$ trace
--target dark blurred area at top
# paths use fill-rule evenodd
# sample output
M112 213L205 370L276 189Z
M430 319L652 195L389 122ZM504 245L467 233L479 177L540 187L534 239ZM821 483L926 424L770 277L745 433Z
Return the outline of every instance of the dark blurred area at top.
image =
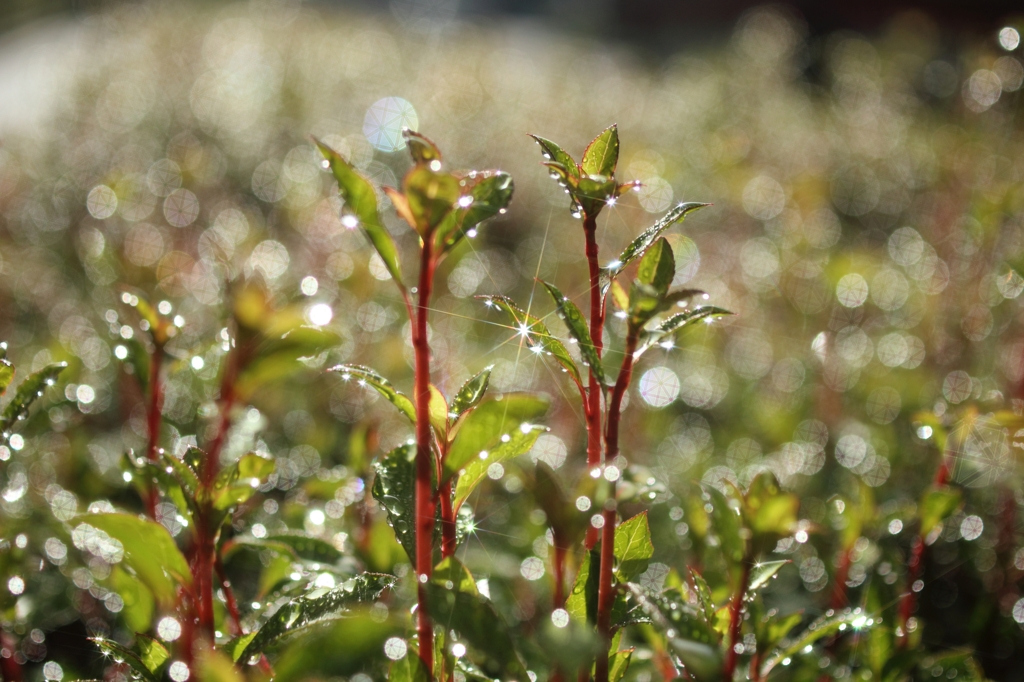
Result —
M754 0L536 0L401 0L396 4L426 9L433 5L455 6L461 18L486 23L504 18L529 20L551 28L622 40L656 51L678 49L680 40L695 41L713 40L726 35L739 17L749 8L767 3ZM812 35L843 29L850 29L869 33L882 26L892 17L910 10L924 11L943 29L955 33L987 31L1011 16L1024 14L1020 0L924 0L901 2L886 0L864 0L855 3L826 0L791 0L780 5L795 9L804 18ZM71 18L91 13L102 8L125 3L97 0L0 0L0 34L40 19ZM354 8L369 12L390 12L397 0L318 0L308 3L325 8ZM195 5L228 4L223 2L202 2Z

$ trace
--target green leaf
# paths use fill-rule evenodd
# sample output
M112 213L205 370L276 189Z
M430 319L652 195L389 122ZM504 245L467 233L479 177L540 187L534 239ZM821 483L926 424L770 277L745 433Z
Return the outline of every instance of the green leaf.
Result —
M176 602L176 584L191 587L192 578L188 563L165 528L158 523L123 513L85 514L79 518L89 525L101 530L120 542L124 549L123 564L135 573L151 592L163 608L168 608Z
M613 280L610 285L610 289L612 300L619 309L623 311L628 311L630 306L628 294L622 286L617 280Z
M559 318L564 322L570 333L577 342L584 360L597 377L600 384L604 385L604 374L601 359L591 337L586 320L579 308L555 286L547 282L541 281L554 301Z
M611 177L615 171L619 154L619 141L617 126L613 124L602 132L589 144L584 153L581 166L584 173L588 175L599 175Z
M469 182L474 181L468 196L474 200L468 206L460 209L462 216L459 222L461 229L466 230L497 214L508 206L514 193L514 183L511 175L505 172L497 170L475 171L475 175L462 181Z
M732 312L715 306L702 306L692 310L684 311L671 316L664 320L656 329L662 336L673 333L698 321L708 318L715 318L734 314Z
M776 647L783 638L787 636L803 619L802 611L798 611L784 616L780 615L767 615L760 600L755 600L752 604L752 610L757 609L757 614L754 614L753 624L756 637L758 653L764 653Z
M340 343L340 337L335 333L315 327L305 326L298 326L289 330L277 338L271 338L259 346L255 358L249 362L241 373L235 385L235 393L244 399L250 396L264 384L294 375L302 366L299 362L300 358L314 357Z
M140 659L149 671L156 674L166 661L170 658L170 654L166 648L157 640L144 634L137 634L136 647L138 649Z
M833 504L840 501L845 505L842 512L838 512L844 523L839 535L840 545L843 550L851 550L856 542L861 536L865 526L873 521L877 510L874 498L873 489L861 480L857 489L857 494L840 497L836 496L827 502ZM901 515L905 510L900 510Z
M628 669L632 654L634 649L630 647L629 649L618 651L609 655L609 682L619 682L625 675Z
M189 447L184 455L182 459L185 465L189 467L197 477L200 473L204 462L208 456L204 451L196 447Z
M476 407L483 398L487 390L493 365L490 365L466 382L458 391L450 406L450 413L453 419L457 420L466 412Z
M528 645L532 650L534 643L549 670L556 669L577 671L584 667L592 668L598 655L605 654L608 650L603 647L596 629L583 622L571 619L562 627L555 626L550 618L542 618L537 629L530 632L528 644L524 644L524 650ZM618 639L620 630L613 639L612 647L615 647L614 639ZM491 682L488 680L481 680L478 682Z
M428 585L429 602L431 615L435 622L443 623L447 629L454 630L459 640L467 643L471 649L469 656L485 673L492 677L526 679L526 670L515 651L515 643L506 626L490 602L479 596L471 593L448 589L435 585Z
M12 363L5 359L0 358L0 395L3 395L13 379L15 374L15 369Z
M391 275L399 286L403 286L397 249L392 238L379 219L377 207L377 196L371 183L361 175L339 154L319 141L314 139L321 152L328 161L332 172L338 183L340 192L349 213L357 219L359 227L364 231Z
M574 620L580 623L596 624L598 589L599 591L599 571L595 569L600 565L600 544L596 544L594 548L584 554L565 605L566 610Z
M797 530L800 500L795 494L783 492L772 472L762 472L755 477L744 496L743 508L746 523L755 536L763 536L771 546L765 550L770 551L780 537L788 536Z
M102 637L90 638L105 656L121 661L131 669L138 677L146 682L162 682L160 677L149 670L138 653L120 644L115 640Z
M494 296L480 296L489 307L494 307L504 311L512 318L515 328L527 341L530 346L550 355L567 371L582 393L583 389L581 377L578 369L564 345L556 337L552 336L542 321L536 317L524 311L510 299L504 296L496 295Z
M131 370L142 394L148 394L148 386L151 363L151 357L138 335L128 339L121 339L120 343L127 349L127 355L123 362L132 369Z
M617 196L617 188L614 179L601 175L594 175L586 177L581 177L574 188L570 192L573 197L580 205L585 213L592 217L596 217L608 202L611 199Z
M141 318L147 322L151 330L155 330L161 326L161 319L157 312L144 296L133 296L131 305L138 313Z
M778 561L758 562L754 564L747 589L747 593L751 594L768 584L770 580L774 577L783 566L791 562L787 560Z
M222 650L202 649L197 657L198 671L197 679L206 682L245 682L245 679L235 666L230 658Z
M294 630L322 621L340 618L354 605L373 602L386 590L393 586L396 579L387 574L365 573L348 579L334 589L321 588L312 590L283 605L254 632L238 640L231 653L234 661L247 661L251 657L262 653L275 642Z
M404 394L396 390L388 380L371 369L367 367L351 364L342 364L328 369L327 371L341 374L342 378L347 381L353 377L360 385L369 386L373 388L390 402L415 425L416 420L415 407L412 401Z
M641 260L637 272L637 279L644 284L652 287L657 293L659 298L666 295L675 275L675 260L673 252L667 241L660 237L644 255Z
M458 206L452 212L437 232L437 238L444 251L450 251L475 226L499 213L509 205L514 192L514 184L511 176L503 171L485 170L472 172L459 176L460 185L464 185ZM469 201L468 205L462 204Z
M710 625L714 624L716 610L714 605L710 588L707 582L699 572L692 568L688 568L694 584L705 621Z
M413 161L416 164L428 163L435 160L439 162L442 160L442 155L436 144L423 135L406 127L402 132L403 137L406 143Z
M189 468L168 452L158 453L158 459L153 462L137 457L127 451L122 458L122 469L132 477L132 483L141 496L145 496L154 482L175 505L181 515L191 523L197 510L195 496L192 491L187 491L177 474L176 468L169 463L172 459L177 466L186 471L191 480L195 482L195 476Z
M614 554L619 563L616 574L619 581L628 583L647 570L650 560L654 553L654 549L651 539L648 515L645 511L623 522L615 529L614 540Z
M441 391L434 385L430 383L429 388L428 413L430 422L438 438L442 440L447 440L448 430L448 419L449 411L447 403Z
M164 471L169 468L172 474L188 497L194 498L199 488L199 480L194 469L187 464L183 459L179 459L166 450L161 455L160 460L163 465ZM197 452L201 457L206 457L198 448L189 448Z
M249 536L234 537L225 551L225 555L236 546L248 546L269 549L292 558L330 565L337 563L343 555L334 545L323 539L315 537L301 531L291 531L268 534L265 538L257 538Z
M531 449L540 435L548 431L548 427L524 423L508 433L509 441L500 441L489 450L486 459L478 457L469 461L459 473L453 504L455 511L459 509L475 488L484 478L487 474L487 469L493 464L503 462L526 453Z
M108 579L108 583L112 590L120 596L124 604L121 614L125 620L125 624L135 632L143 632L150 628L154 612L154 599L148 588L119 565L113 565Z
M415 511L416 454L418 449L414 443L400 445L374 464L375 478L371 494L385 510L396 537L412 561L415 561L416 532L414 523Z
M573 158L559 146L555 143L545 138L531 134L530 135L540 146L545 159L560 164L571 177L578 178L580 174L579 167Z
M418 654L413 647L409 647L405 656L398 660L392 662L389 668L387 678L389 682L431 682L431 677Z
M248 453L230 466L222 469L215 479L211 495L214 508L221 511L228 509L247 500L275 469L275 461L254 453Z
M676 637L669 639L669 645L671 649L683 664L691 679L695 682L717 682L721 680L723 662L719 648L691 640Z
M851 611L846 611L830 616L822 616L811 623L806 630L773 650L763 663L761 669L761 676L766 677L774 667L784 660L795 655L806 647L823 638L829 637L838 632L856 623L857 629L864 629L871 626L867 623L874 623L874 619L866 617L863 613Z
M230 467L237 470L237 480L248 481L251 485L255 485L264 482L269 475L275 470L276 466L275 461L251 451L242 457Z
M727 561L733 564L738 564L743 558L745 554L745 543L741 534L741 516L732 506L729 500L723 493L713 486L704 486L705 493L711 497L712 510L710 514L712 524L718 537L721 549Z
M461 195L461 190L458 179L454 175L446 173L436 173L426 166L419 165L412 168L403 179L403 193L408 203L409 210L415 222L415 227L422 237L433 231L455 207Z
M471 573L463 564L453 557L447 557L437 564L432 573L432 580L434 584L447 589L453 589L475 595L479 594L478 589Z
M454 435L454 440L444 461L442 481L449 479L475 460L485 460L488 465L495 461L495 452L503 445L507 450L512 442L522 440L515 437L525 435L533 429L520 428L528 426L545 415L551 403L545 396L525 393L510 393L496 396L480 403L460 424Z
M583 536L588 520L570 501L554 470L542 460L536 464L533 491L537 503L545 513L547 520L553 531L556 546L567 549Z
M920 504L919 514L920 522L920 533L922 537L926 536L940 523L947 518L959 507L961 500L961 492L957 489L950 487L931 487L925 494Z
M28 376L18 387L14 396L8 404L0 417L0 431L5 439L16 422L27 418L31 405L42 396L46 388L54 384L57 376L67 367L66 361L55 364L47 365L42 369Z
M371 670L378 666L386 639L402 632L396 619L375 617L376 613L367 608L353 609L350 615L305 627L293 636L281 639L281 655L274 662L275 682L305 682L351 676L360 671Z
M629 314L629 324L632 329L640 329L650 321L657 313L662 304L661 296L655 288L635 279L630 289L629 298L630 303Z
M673 631L674 635L668 638L669 646L685 665L691 677L702 682L706 680L718 682L721 678L722 659L720 649L721 635L677 591L671 591L660 595L644 594L638 586L631 584L628 589L636 596L651 619L663 632Z
M634 357L638 357L666 337L701 320L711 319L734 314L729 311L713 306L703 306L692 310L684 311L670 316L655 328L644 333L642 337L643 341Z
M617 260L607 266L604 271L604 277L609 280L615 277L626 267L635 260L642 257L650 247L665 230L673 224L682 220L689 213L709 205L705 203L690 202L677 205L653 225L632 241L623 251Z

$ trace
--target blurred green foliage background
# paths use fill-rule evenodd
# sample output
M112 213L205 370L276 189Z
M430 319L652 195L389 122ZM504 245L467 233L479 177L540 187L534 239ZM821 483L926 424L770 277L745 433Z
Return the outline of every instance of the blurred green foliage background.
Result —
M617 121L623 142L620 177L643 181L643 188L603 212L600 238L609 256L678 200L713 202L670 235L681 283L707 290L713 303L738 313L646 355L626 412L630 459L647 467L664 521L655 559L669 567L702 560L683 509L692 483L746 482L766 467L800 496L810 538L781 549L793 560L771 589L779 603L820 611L827 606L836 548L825 529L844 525L833 496L872 497L878 511L859 541L848 579L852 600L871 581L897 582L910 539L901 522L935 473L940 457L930 424L945 425L966 507L946 522L934 544L919 610L927 646L975 648L989 678L1009 680L1024 676L1024 525L1019 432L987 414L1024 409L1024 154L1021 50L1015 29L952 38L921 13L901 14L870 38L846 31L811 36L798 14L777 7L749 10L725 39L654 61L628 47L512 22L502 26L469 24L417 2L391 15L347 13L285 2L254 2L210 9L124 4L45 32L4 70L11 96L0 120L0 335L24 371L63 359L71 364L33 419L0 450L0 604L4 630L18 635L18 653L37 673L52 659L69 675L101 676L103 663L83 634L121 632L124 600L109 588L110 564L73 537L74 515L92 505L139 508L120 466L123 451L146 444L145 410L128 361L138 322L120 300L125 290L157 300L181 328L171 343L163 444L176 452L209 439L230 281L258 277L276 297L342 336L343 344L271 391L260 392L231 434L230 457L254 448L279 459L264 501L236 532L299 526L345 545L356 538L344 510L363 497L367 459L408 439L410 427L367 392L317 370L340 361L361 362L411 386L409 330L385 270L358 233L341 226L336 188L307 137L312 133L351 158L380 185L393 185L408 165L398 132L406 124L439 142L453 166L502 168L516 178L514 204L446 265L433 317L436 383L447 392L490 363L493 388L542 390L556 396L554 415L532 456L571 471L581 466L585 435L563 379L472 296L505 293L549 313L534 278L545 278L574 298L586 291L582 231L525 132L542 133L577 155L594 133ZM465 558L476 571L507 581L510 609L525 623L535 611L521 563L548 550L518 467L510 465L475 503L478 529ZM385 215L401 247L412 238L390 210ZM377 552L381 568L401 557L393 543ZM371 428L370 450L351 446Z

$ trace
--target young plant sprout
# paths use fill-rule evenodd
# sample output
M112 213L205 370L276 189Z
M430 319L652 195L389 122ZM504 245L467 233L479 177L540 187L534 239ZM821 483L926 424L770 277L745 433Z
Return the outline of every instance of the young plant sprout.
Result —
M998 437L1024 431L1020 410L981 416L973 406L918 413L913 431L939 466L918 504L877 506L869 483L814 507L786 488L816 442L822 459L829 432L786 444L772 463L730 447L725 458L743 459L744 467L713 467L693 485L648 467L645 415L626 408L644 354L688 349L687 332L731 314L681 275L669 230L708 203L679 202L602 265L597 217L640 183L618 181L619 135L613 124L588 144L579 163L556 143L536 135L546 170L568 194L571 216L580 220L587 277L578 287L535 280L552 300L548 315L499 291L478 296L476 324L495 329L539 366L553 369L550 393L568 400L517 390L500 358L466 356L435 317L449 313L438 282L458 283L449 264L513 199L513 178L501 170L450 171L436 144L416 131L401 131L412 161L397 187L378 187L355 161L317 138L307 151L333 176L342 204L335 231L360 230L376 252L369 269L407 317L411 339L411 386L354 361L338 323L349 311L316 296L322 281L304 272L295 302L256 267L230 272L228 312L218 312L206 338L189 327L190 311L125 290L108 314L128 409L122 433L138 435L114 468L116 495L87 501L54 482L52 461L27 469L15 457L48 416L53 450L79 447L64 435L66 406L84 418L100 394L89 384L56 383L87 374L42 352L0 411L0 468L6 475L0 506L18 530L42 521L20 501L29 493L46 499L50 538L34 547L26 530L0 536L0 568L6 569L0 625L0 671L6 681L40 678L28 656L43 646L44 633L25 629L22 614L38 593L61 593L60 582L42 583L47 566L72 581L80 612L114 614L88 622L108 679L256 682L346 678L352 682L538 682L675 682L858 679L984 679L969 652L925 652L921 613L926 564L951 528L967 543L984 537L984 520L975 514L954 520L965 499L955 472L961 452L980 448L977 421ZM313 415L294 407L282 387L290 377L306 392L335 381L332 399L363 386L383 407L333 429L352 406L331 404L330 429L317 432ZM797 610L773 599L772 580L797 574L822 593ZM989 546L1005 558L1013 550L1016 497L1001 497L1003 526ZM852 428L835 447L838 464L851 469L868 457L868 443ZM1018 623L1024 622L1024 603L1017 590L1009 571L1001 603ZM906 561L905 571L877 561L878 581L866 584L866 556L883 553ZM4 342L0 346L0 396L14 385L15 369ZM260 430L271 407L284 408L283 438ZM55 660L40 670L47 681L71 677ZM554 434L575 428L580 433L576 452ZM388 367L390 334L372 362ZM834 556L832 574L817 553L818 543ZM339 454L335 467L322 466L319 452ZM439 363L444 342L457 350ZM832 352L823 335L814 352Z
M441 613L451 612L450 595L439 592L434 583L454 575L460 591L455 597L455 612L459 611L458 599L478 599L475 586L462 592L464 570L454 556L458 542L458 510L472 489L483 478L488 466L527 452L545 428L532 423L547 411L547 401L539 396L513 395L486 397L491 368L474 376L449 400L431 382L431 351L428 338L428 321L437 268L447 255L485 220L504 210L512 199L513 183L509 175L498 170L444 172L441 151L428 138L405 128L403 135L414 163L402 181L401 189L384 187L398 214L420 238L418 285L412 293L405 287L396 247L380 219L374 187L335 151L318 142L339 186L348 213L367 236L388 269L403 298L412 329L415 364L414 401L394 389L390 382L368 368L346 364L332 369L365 382L390 401L415 424L415 443L400 446L385 456L375 467L374 496L387 511L390 523L413 563L416 577L418 651L424 673L442 678L451 667L446 660L435 660L434 622L449 623L451 618L437 618ZM435 580L435 511L440 509L441 558Z
M634 363L646 350L699 320L725 315L729 312L712 306L689 306L690 299L699 299L704 293L693 289L670 290L676 267L672 249L660 234L691 212L708 204L682 203L634 240L617 258L603 268L599 264L596 220L602 209L638 183L618 183L615 174L619 153L618 129L612 124L588 145L579 164L553 141L534 135L553 178L569 193L571 215L582 220L589 275L589 318L553 284L542 282L555 304L556 312L575 341L588 372L588 383L584 387L578 369L562 343L552 337L540 321L507 299L495 296L488 301L508 314L529 343L551 355L568 370L580 395L587 424L587 465L600 483L595 498L601 513L593 517L587 529L585 543L590 563L585 570L597 574L596 628L602 645L593 669L596 682L608 682L613 630L621 626L611 621L617 583L613 570L618 522L616 483L621 469L619 435L623 399L631 382ZM621 363L614 383L607 379L604 368L604 331L608 297L628 318ZM636 278L627 294L617 278L637 260ZM635 549L619 559L624 562L638 559ZM565 547L561 547L555 558L559 564L565 560ZM561 582L564 569L560 564L553 571ZM650 547L649 536L636 547ZM600 552L593 552L600 531ZM555 594L560 597L563 589L559 583ZM555 537L566 537L560 528Z

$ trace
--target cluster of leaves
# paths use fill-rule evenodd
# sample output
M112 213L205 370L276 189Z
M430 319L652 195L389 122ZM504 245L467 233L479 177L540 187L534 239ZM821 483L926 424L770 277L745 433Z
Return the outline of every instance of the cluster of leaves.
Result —
M118 91L96 103L90 94L52 143L60 153L21 153L13 142L2 155L4 329L20 367L70 363L31 412L8 391L3 461L1 561L4 643L31 677L47 659L61 661L66 679L132 670L145 677L173 676L188 637L161 640L162 618L185 624L203 587L165 549L139 551L134 535L163 533L191 565L198 531L214 538L227 580L214 579L213 640L219 653L192 651L192 672L200 678L321 675L424 676L407 612L416 591L412 515L415 448L401 445L416 420L416 391L402 395L410 350L392 314L416 291L414 259L429 238L432 252L454 257L431 307L436 369L429 404L434 489L450 488L450 509L437 509L433 542L454 538L458 559L441 559L427 585L436 627L436 677L574 674L610 646L610 678L716 678L740 643L735 674L775 679L983 677L972 654L948 647L976 642L993 678L1019 640L1020 524L1015 519L1019 430L1016 370L1020 214L1012 150L1017 145L1010 89L988 114L957 112L959 102L927 93L950 56L930 51L927 37L872 41L846 36L810 52L833 87L807 92L784 58L792 26L755 12L724 57L678 64L653 82L658 98L631 97L649 73L605 81L635 136L620 165L628 182L615 181L618 135L607 129L576 162L553 143L539 140L579 217L614 214L602 234L609 244L636 242L598 274L610 312L604 353L589 339L571 250L580 235L553 222L534 270L547 201L518 170L517 207L502 219L508 174L441 174L437 147L413 134L406 138L418 170L393 189L379 188L404 162L384 152L369 162L354 140L315 126L317 115L348 120L364 111L318 112L289 130L316 129L327 147L343 150L329 184L355 187L341 221L325 174L300 184L312 145L280 149L265 142L279 131L172 123L195 133L173 140L160 116L126 134L102 121ZM609 496L607 480L581 465L578 411L525 390L562 391L539 367L550 357L582 394L594 372L605 409L617 376L611 365L633 331L639 355L677 373L681 400L655 411L631 388L616 496L614 642L595 633L598 561L579 545ZM415 100L421 118L451 137L464 128L584 127L609 114L564 88L569 119L495 99L459 125L443 123L445 83L420 77L436 98ZM150 193L144 171L165 154L204 209L194 228L129 216ZM377 72L362 85L345 74L361 41L332 39L331 65L290 85L303 104L334 80L365 99L382 88ZM799 522L774 542L745 504L757 487L772 488L766 468L781 480L780 507L800 494ZM684 236L663 231L700 205L681 204L641 232L659 178L716 201ZM677 340L668 320L688 323L713 310L696 290L664 286L670 262L687 287L699 252L698 283L742 317ZM289 270L263 287L227 289L233 312L225 316L217 283L260 274L260 240L288 245ZM891 475L884 488L839 460L843 435L859 436ZM825 427L820 474L793 473L788 461L811 458L797 425L813 418ZM141 299L127 311L109 285L118 278L173 303L184 324ZM505 316L490 315L452 283L483 262L500 282L473 288ZM168 390L153 459L143 445L153 385ZM186 78L169 87L208 125L207 91ZM104 220L84 210L91 187L113 187L119 212ZM335 305L334 339L307 326L309 304L325 300ZM136 511L156 491L157 522L131 531L113 509ZM927 360L890 370L889 347L920 340ZM1017 58L980 49L951 63L966 73ZM226 413L230 422L213 482L203 489L203 468ZM244 240L224 248L224 198L250 229ZM862 305L835 294L851 272L871 285ZM474 205L504 222L474 245ZM254 170L254 154L288 164L276 185ZM262 23L262 49L285 56L300 52ZM487 433L537 439L552 430L527 460L527 444L485 442ZM504 400L520 401L537 415L505 423ZM570 454L561 467L543 464L556 434ZM901 248L887 233L910 224L924 237ZM884 300L890 281L910 283L905 306ZM357 394L361 382L398 407L394 414ZM319 278L322 297L295 299L303 277ZM326 28L305 23L295 44L306 50ZM352 245L359 226L377 249L373 261ZM332 253L350 257L355 275L324 265ZM526 290L534 284L551 294L551 316ZM88 628L110 657L100 660L80 638ZM379 308L389 316L382 333L361 322ZM391 637L407 644L397 663L382 655ZM759 443L756 458L728 445L750 437ZM758 570L784 560L772 580L760 585ZM716 518L722 495L739 521ZM864 127L865 111L897 129ZM137 564L140 553L163 557L159 568ZM517 285L500 276L510 265L524 274ZM568 581L569 599L555 598L554 581ZM804 139L828 150L828 160L803 148ZM884 388L899 395L897 405L874 398ZM238 371L228 402L223 376ZM984 520L982 537L960 529ZM517 344L538 351L518 362ZM934 294L944 269L951 288ZM70 309L82 315L56 332ZM339 367L318 380L308 370ZM764 218L777 198L784 213ZM82 333L84 317L101 338ZM675 102L689 103L683 124Z
M288 679L386 669L390 680L523 679L537 675L560 676L576 671L617 682L625 677L639 647L666 680L680 675L697 682L731 679L745 669L757 681L784 669L793 677L826 665L860 663L882 679L900 679L921 666L906 608L887 620L879 591L870 589L861 607L837 606L818 618L768 606L762 594L789 561L771 555L816 530L799 519L800 499L782 489L772 472L759 473L744 490L729 481L704 485L686 501L693 535L703 543L710 570L679 566L651 573L655 548L646 500L658 497L627 482L642 472L619 455L618 421L634 363L644 352L697 322L727 315L696 289L671 289L677 262L662 232L704 204L682 204L633 240L592 282L603 312L609 298L618 312L624 361L613 382L591 320L556 285L542 283L592 379L588 389L573 353L540 319L503 295L484 296L484 303L503 312L524 344L555 361L578 389L586 414L595 385L603 398L607 460L574 483L541 460L529 475L527 483L549 529L556 594L536 640L509 626L486 578L478 579L455 553L477 527L469 498L490 473L530 451L547 428L536 423L550 411L550 399L538 393L488 393L491 366L471 377L450 398L430 383L419 406L420 356L414 400L370 367L343 363L327 370L379 394L413 425L427 420L429 466L419 468L420 444L410 439L372 462L372 495L411 565L418 566L417 543L428 542L432 570L391 574L372 571L374 564L393 569L397 561L367 544L350 555L340 543L303 531L234 531L275 470L274 460L252 450L221 466L231 424L241 409L263 390L338 344L337 336L308 324L294 307L275 308L263 289L249 284L236 290L230 326L221 336L224 354L212 439L205 451L195 446L123 457L124 480L133 482L140 499L166 500L161 516L171 515L190 532L176 540L151 505L148 519L101 506L79 519L74 532L108 545L119 555L105 582L123 604L123 619L135 633L127 642L99 635L93 640L102 652L143 680L188 677L227 681L270 674ZM471 230L506 207L512 195L512 180L502 172L442 173L440 152L425 136L404 131L413 162L399 190L385 188L396 211L419 235L423 255L418 289L407 288L394 243L380 218L375 190L340 154L318 142L341 191L347 213L368 237L406 301L411 323L424 325L433 271ZM619 196L614 174L619 142L614 125L591 143L580 165L548 139L537 138L586 221ZM152 400L149 413L159 419L162 352L177 328L142 297L126 294L123 300L136 310L149 345L137 338L124 358ZM917 553L961 502L943 466L919 507ZM256 552L264 564L251 612L244 615L223 566ZM5 438L63 367L53 364L27 378L4 410ZM841 550L849 554L876 518L868 489L845 505ZM392 608L416 591L420 615L428 613L430 656L423 655L424 630ZM426 538L419 523L423 489L437 502ZM940 665L977 676L969 655L952 653ZM372 542L371 505L365 498L360 512L364 540ZM566 568L577 567L564 603L560 596ZM581 543L589 528L606 525L602 540ZM635 263L635 278L627 292L617 278ZM602 586L601 561L611 557L610 582ZM618 524L615 511L632 507L639 511ZM13 378L13 366L4 358L4 389ZM324 657L305 656L310 647L332 651ZM611 517L585 513L591 508L612 510ZM430 349L413 334L418 354Z

